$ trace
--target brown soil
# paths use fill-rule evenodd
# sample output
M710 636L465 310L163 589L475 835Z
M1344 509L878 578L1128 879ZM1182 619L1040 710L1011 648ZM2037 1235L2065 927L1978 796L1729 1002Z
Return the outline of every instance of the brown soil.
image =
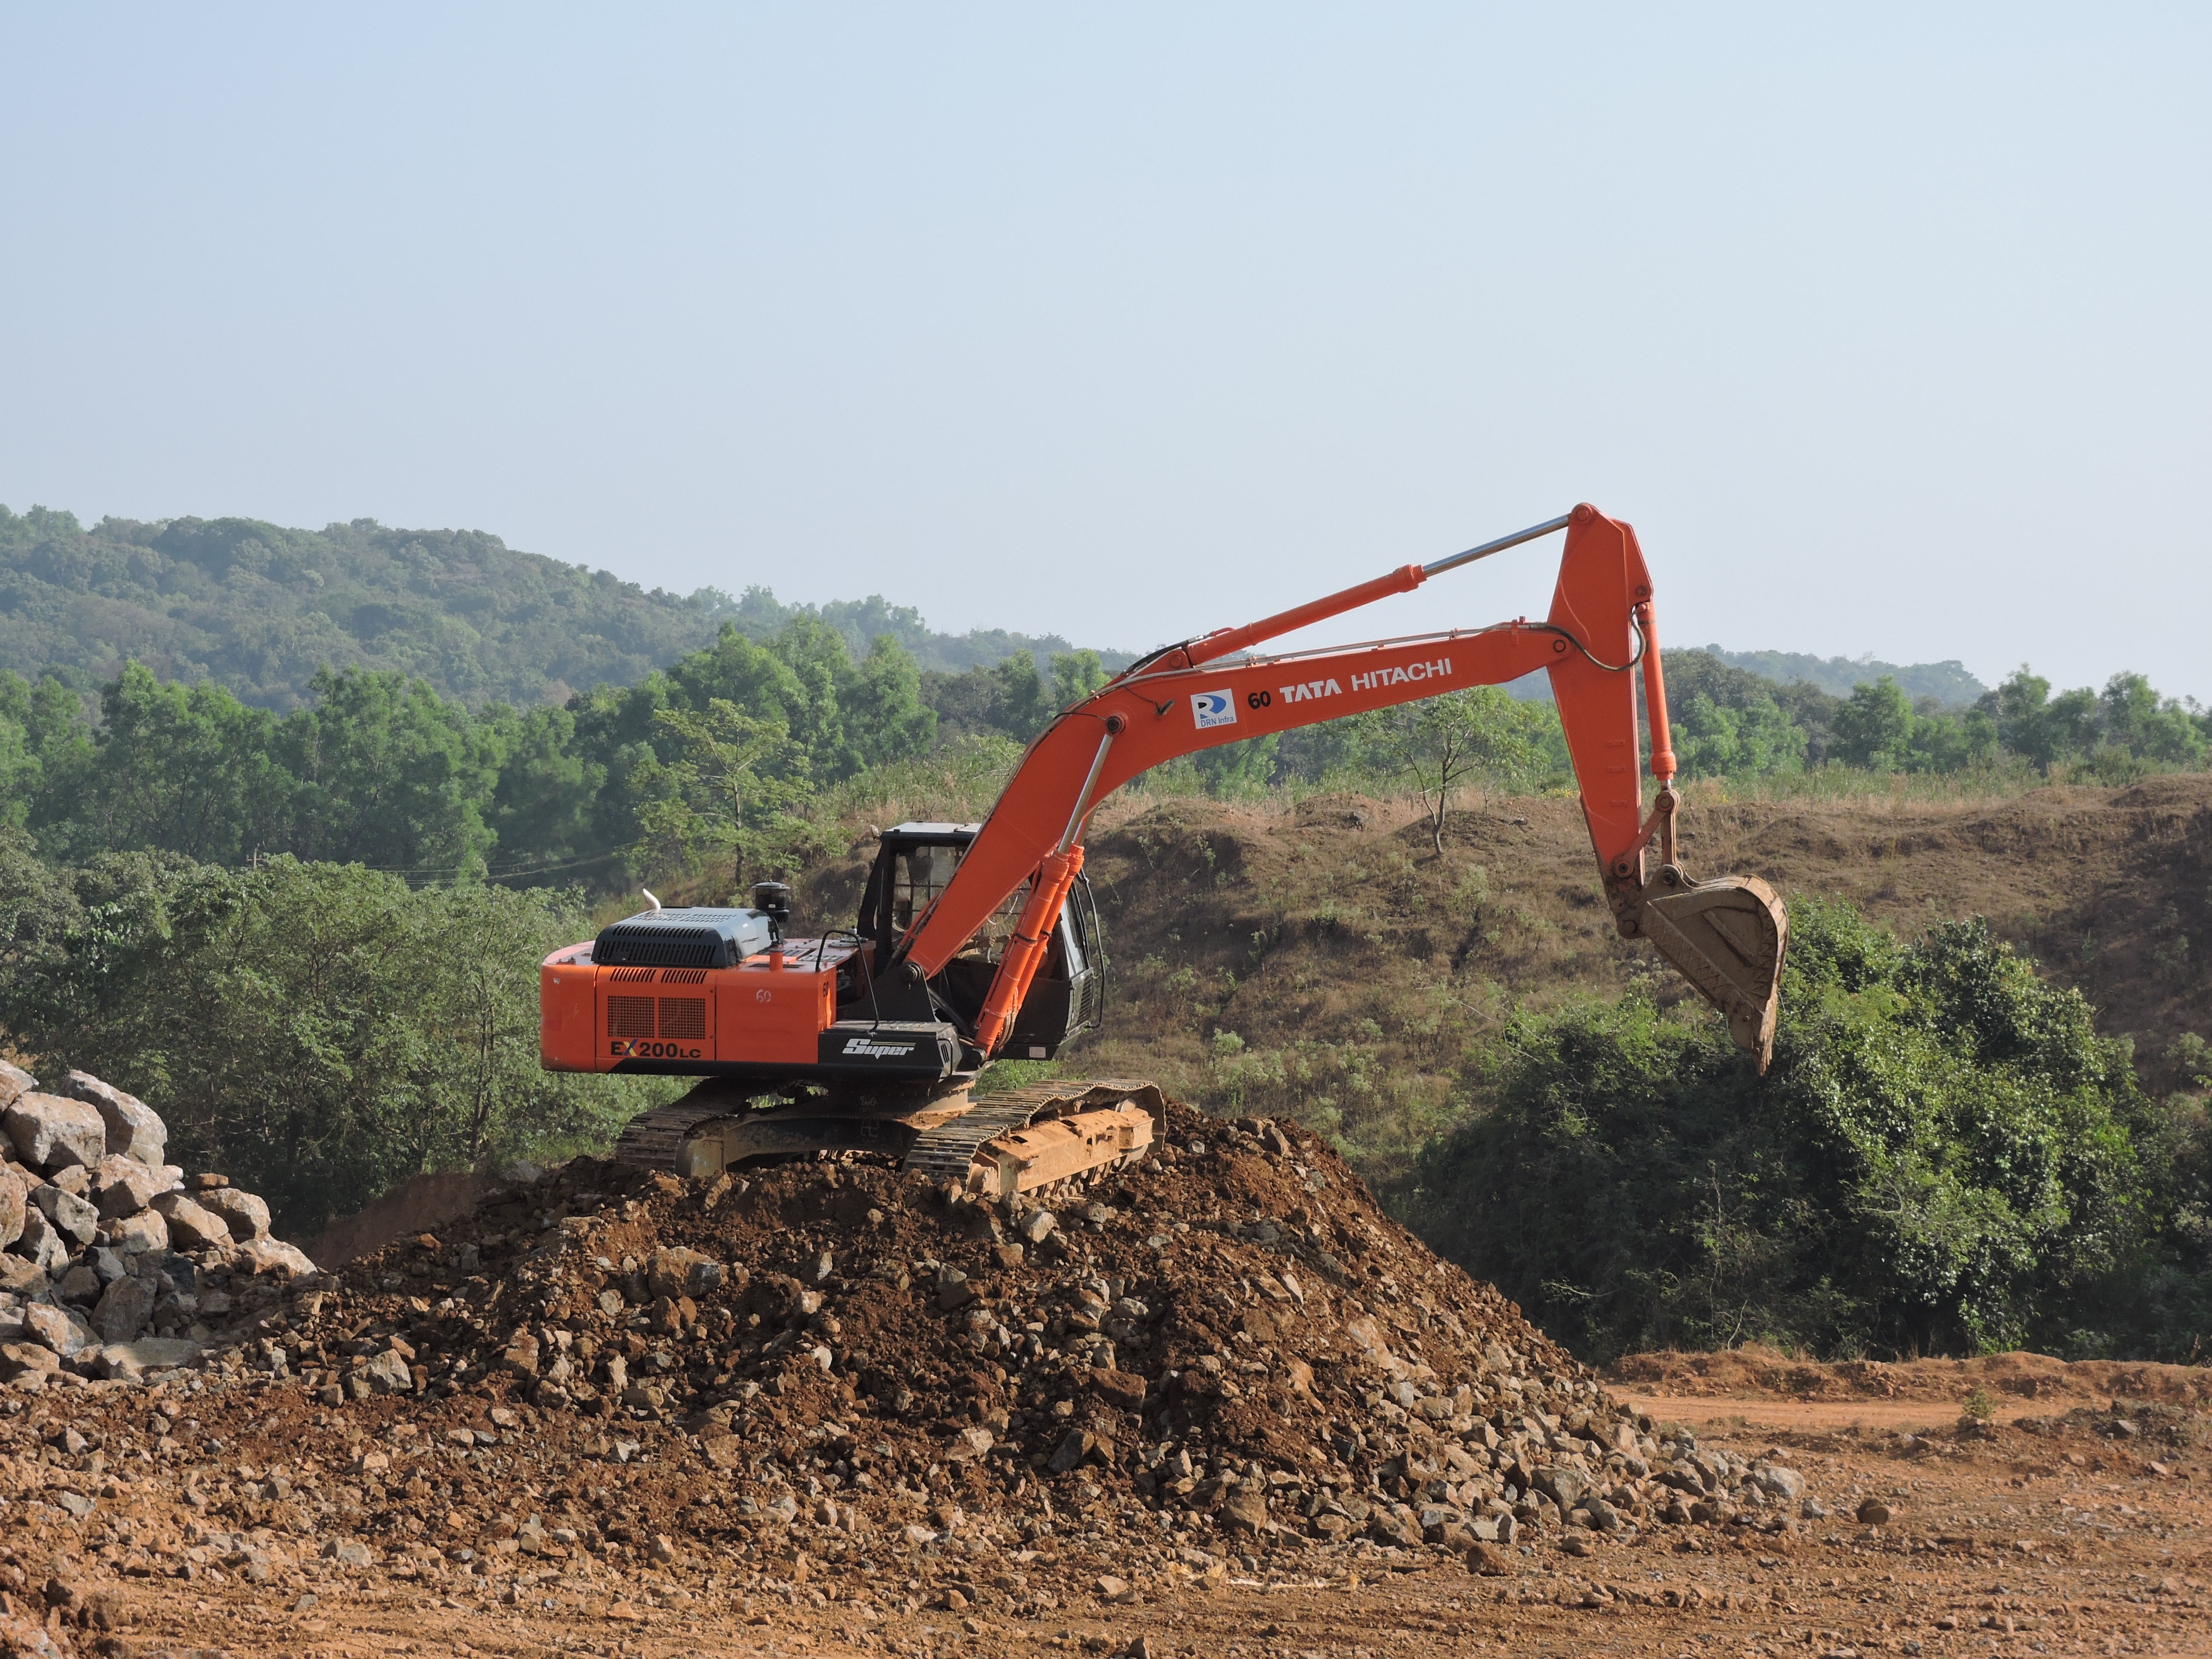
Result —
M1978 1389L1993 1400L2047 1410L2054 1405L2124 1399L2157 1401L2202 1411L2212 1408L2212 1368L2134 1362L2067 1361L2021 1351L1969 1359L1925 1358L1905 1362L1850 1361L1824 1363L1795 1358L1767 1347L1748 1346L1711 1353L1656 1352L1626 1356L1606 1374L1608 1381L1625 1392L1662 1395L1674 1399L1796 1401L1806 1402L1895 1401L1948 1406L1953 1413Z
M331 1220L307 1253L325 1270L336 1268L380 1249L395 1238L441 1227L473 1210L495 1182L487 1172L455 1171L417 1174L365 1206L356 1214Z
M87 1460L61 1452L34 1466L26 1444L83 1420L119 1472L93 1524L160 1552L150 1557L110 1544L89 1554L83 1529L17 1502L0 1559L9 1599L0 1631L27 1645L46 1583L75 1610L52 1616L46 1635L63 1652L293 1655L804 1655L1128 1653L1253 1659L1492 1653L2203 1654L2212 1644L2212 1531L2205 1510L2207 1419L2154 1404L2113 1414L2084 1408L1976 1432L1899 1435L1849 1425L1702 1427L1702 1445L1782 1455L1826 1494L1837 1516L1778 1537L1695 1525L1613 1540L1546 1534L1488 1577L1436 1553L1388 1562L1272 1552L1231 1561L1218 1582L1190 1575L1144 1551L1103 1547L1072 1526L1012 1547L972 1532L960 1547L894 1554L862 1571L834 1555L826 1529L800 1525L758 1570L692 1540L666 1565L619 1550L507 1557L485 1578L380 1540L365 1568L321 1559L305 1497L270 1501L250 1495L272 1478L369 1492L451 1478L459 1457L441 1438L453 1412L375 1401L322 1427L280 1385L155 1406L180 1416L167 1439L44 1401L7 1423L11 1495ZM549 1526L579 1491L611 1493L616 1510L646 1521L681 1468L682 1452L664 1440L626 1466L528 1413L496 1453L517 1469L516 1510L543 1506ZM343 1450L390 1455L389 1471L350 1474ZM1866 1498L1885 1503L1892 1518L1875 1527L1849 1519ZM1099 1594L1108 1574L1127 1583L1121 1602Z
M45 1611L54 1651L647 1655L1124 1652L1273 1659L1406 1652L1648 1653L1707 1644L1838 1652L2203 1651L2208 1419L2190 1404L2067 1405L2130 1383L2202 1406L2191 1375L2003 1356L1967 1367L1799 1368L1780 1355L1646 1356L1624 1364L1622 1382L1701 1398L1641 1417L1476 1285L1384 1219L1345 1166L1309 1139L1176 1112L1174 1153L1060 1202L1062 1241L1016 1255L984 1213L882 1168L813 1164L709 1185L582 1162L290 1294L227 1371L138 1389L98 1383L0 1395L0 1653ZM1623 1525L1596 1533L1535 1509L1510 1545L1393 1533L1387 1520L1413 1455L1451 1481L1442 1452L1485 1443L1498 1444L1450 1498L1472 1506L1512 1463L1604 1462ZM1670 1492L1604 1454L1633 1443L1658 1471L1694 1415L1698 1453L1798 1474L1826 1516L1735 1493L1687 1522L1658 1513ZM2038 1416L1989 1429L1951 1426L1961 1379L2036 1381ZM1138 1299L1096 1363L1083 1289L1104 1279ZM692 1262L695 1249L731 1271L688 1301L639 1280ZM1368 1509L1366 1530L1338 1536L1306 1513L1332 1494ZM938 1295L943 1264L964 1267L978 1300ZM1936 1432L1884 1433L1880 1415L1902 1408ZM1190 1452L1200 1477L1181 1491L1166 1447ZM994 1331L1035 1325L1037 1346L1006 1349ZM1854 1520L1869 1498L1890 1508L1879 1525Z

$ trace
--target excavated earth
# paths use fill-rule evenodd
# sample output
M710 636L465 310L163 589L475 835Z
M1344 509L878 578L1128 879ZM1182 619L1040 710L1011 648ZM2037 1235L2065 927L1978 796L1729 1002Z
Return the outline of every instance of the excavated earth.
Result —
M0 1652L80 1653L1121 1653L1263 1656L1453 1652L2203 1651L2203 1417L2149 1402L1992 1426L1933 1416L1938 1433L1672 1423L1639 1414L1480 1285L1389 1223L1335 1156L1291 1125L1211 1120L1171 1107L1168 1141L1142 1164L1010 1214L863 1163L810 1163L692 1183L590 1160L489 1193L468 1215L287 1290L245 1351L245 1368L0 1395Z

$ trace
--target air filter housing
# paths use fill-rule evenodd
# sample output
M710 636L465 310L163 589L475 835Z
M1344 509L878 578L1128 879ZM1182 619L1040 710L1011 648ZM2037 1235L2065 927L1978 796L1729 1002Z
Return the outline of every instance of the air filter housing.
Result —
M749 908L684 907L642 912L602 929L593 943L592 959L596 965L616 967L725 968L737 965L749 957L769 950L775 936L775 923L766 913Z

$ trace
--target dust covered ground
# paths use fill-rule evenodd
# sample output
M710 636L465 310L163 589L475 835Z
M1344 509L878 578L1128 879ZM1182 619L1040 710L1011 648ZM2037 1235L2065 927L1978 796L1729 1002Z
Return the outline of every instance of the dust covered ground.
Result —
M1844 1522L1776 1538L1699 1525L1589 1541L1592 1554L1567 1555L1559 1535L1534 1541L1502 1577L1485 1577L1437 1553L1383 1563L1283 1547L1232 1560L1218 1582L1183 1576L1066 1528L1012 1549L970 1539L840 1562L810 1533L757 1572L712 1557L665 1566L604 1557L529 1560L489 1583L377 1552L365 1568L308 1557L254 1584L214 1564L188 1577L122 1576L47 1532L12 1534L5 1570L15 1607L36 1609L40 1583L59 1574L114 1632L53 1630L63 1651L358 1655L1007 1654L1085 1652L1262 1656L1529 1652L1550 1654L2202 1653L2209 1649L2203 1420L2155 1406L2119 1417L2137 1432L2118 1437L2111 1413L2085 1410L1980 1438L1704 1426L1701 1443L1750 1455L1778 1449L1840 1498L1875 1495L1892 1509L1887 1525ZM198 1446L146 1467L123 1453L120 1510L220 1563L235 1554L205 1540L254 1516L234 1513L240 1465L258 1457L300 1467L280 1388L201 1412ZM529 1418L507 1454L537 1475L526 1498L553 1507L576 1484L635 1499L662 1477L653 1461L615 1466ZM435 1474L451 1455L434 1440L400 1468ZM444 1415L376 1409L358 1423L368 1440L390 1420ZM172 1501L187 1468L209 1501L204 1511ZM1127 1580L1121 1605L1098 1594L1104 1576ZM959 1612L942 1605L953 1589L971 1604ZM1058 1605L1024 1610L1042 1592Z
M1243 1659L1413 1653L1998 1653L2206 1650L2205 1419L2191 1402L2105 1401L1962 1427L1954 1399L1929 1398L1917 1425L1863 1423L1867 1401L1777 1400L1832 1415L1770 1428L1741 1380L1691 1421L1644 1409L1549 1344L1511 1306L1390 1224L1334 1155L1290 1126L1209 1121L1175 1108L1168 1144L1146 1164L1018 1213L978 1208L883 1167L817 1163L691 1184L583 1160L287 1293L235 1370L0 1392L0 1650L53 1654L1231 1654Z

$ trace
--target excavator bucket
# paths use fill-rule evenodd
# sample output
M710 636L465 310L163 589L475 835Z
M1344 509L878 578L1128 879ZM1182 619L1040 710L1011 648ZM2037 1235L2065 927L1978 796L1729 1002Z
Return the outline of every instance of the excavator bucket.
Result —
M1754 877L1721 877L1692 884L1670 865L1660 869L1641 907L1642 933L1694 988L1726 1016L1736 1043L1754 1055L1762 1076L1771 1060L1781 969L1786 947L1787 916L1783 902L1767 882Z

